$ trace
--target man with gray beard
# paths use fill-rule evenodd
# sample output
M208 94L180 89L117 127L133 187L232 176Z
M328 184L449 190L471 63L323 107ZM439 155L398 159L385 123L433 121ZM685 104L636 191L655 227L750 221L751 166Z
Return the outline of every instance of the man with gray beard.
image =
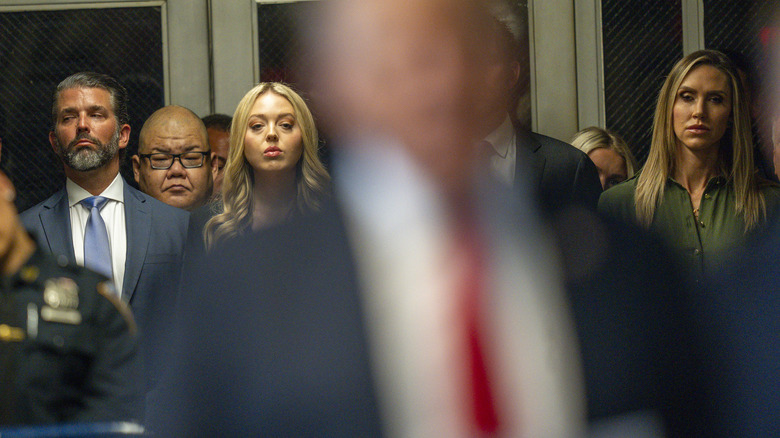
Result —
M174 303L180 275L181 259L189 217L187 212L167 205L129 186L119 174L121 159L129 140L130 129L125 88L113 78L100 73L82 72L68 77L59 84L53 95L52 117L53 125L49 140L55 153L62 161L66 178L65 186L49 198L19 215L25 227L35 235L44 250L102 274L113 281L117 295L130 305L142 334L141 349L154 347L161 326ZM154 375L154 365L147 362L147 375ZM146 358L151 359L154 355L147 352Z
M100 168L112 160L119 150L119 140L122 133L118 125L116 131L104 146L98 139L91 136L86 132L82 132L64 148L55 134L51 140L55 152L62 160L66 165L75 170L83 172ZM97 149L83 148L77 148L78 143L83 140L87 140L99 147Z

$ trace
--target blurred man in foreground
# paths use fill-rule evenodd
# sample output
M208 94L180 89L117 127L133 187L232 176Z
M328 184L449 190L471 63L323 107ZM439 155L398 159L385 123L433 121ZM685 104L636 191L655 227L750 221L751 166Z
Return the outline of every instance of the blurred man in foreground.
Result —
M775 174L780 179L780 114L774 118L772 125L772 132L773 154L773 159Z
M180 333L167 401L161 405L156 426L164 434L215 433L239 435L300 436L576 436L581 434L584 416L579 366L556 261L529 201L493 188L472 145L477 138L473 110L477 96L484 35L490 22L481 2L469 0L426 0L411 2L384 0L338 0L322 4L312 42L315 90L328 137L333 139L334 188L338 202L325 204L320 212L233 242L210 255L210 270L198 273L185 288L189 297L182 305Z

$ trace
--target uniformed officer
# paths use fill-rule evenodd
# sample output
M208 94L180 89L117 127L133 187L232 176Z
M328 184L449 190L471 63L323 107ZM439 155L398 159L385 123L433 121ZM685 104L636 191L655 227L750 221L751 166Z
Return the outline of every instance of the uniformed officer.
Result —
M139 403L135 326L129 308L116 297L112 284L100 275L39 252L34 241L20 224L13 204L14 190L9 180L0 171L0 425L78 422L98 422L134 420L138 418Z

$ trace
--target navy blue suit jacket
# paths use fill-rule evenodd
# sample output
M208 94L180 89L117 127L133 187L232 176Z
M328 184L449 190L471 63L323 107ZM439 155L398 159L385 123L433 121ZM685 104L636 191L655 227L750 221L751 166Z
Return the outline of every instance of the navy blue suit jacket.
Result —
M174 304L180 276L181 262L189 218L188 212L165 204L131 187L123 180L125 215L127 238L127 252L123 284L122 299L129 303L141 330L148 329L148 322L160 320L154 312L169 312ZM49 254L66 256L71 262L75 262L67 193L64 186L60 191L20 215L23 225L36 236L40 247Z
M735 253L733 259L715 274L708 287L701 288L692 307L696 312L695 332L699 340L701 363L705 364L704 381L705 412L708 416L708 437L759 437L780 436L780 294L777 289L780 282L780 223L775 223L771 229L754 237L746 249Z
M375 386L356 262L339 204L328 202L317 215L297 217L291 222L236 239L206 255L208 269L198 269L182 284L188 298L179 304L181 336L166 350L172 367L158 404L150 407L154 417L151 427L164 436L379 436L382 432L381 415ZM697 405L688 403L685 342L679 338L688 331L679 329L681 288L661 248L644 241L638 231L599 221L594 211L570 217L581 227L558 227L558 238L574 245L564 249L569 270L585 266L586 272L568 275L568 296L580 344L588 402L588 419L596 422L636 412L651 412L667 426L667 436L700 436L688 412ZM637 249L648 258L626 258L626 252ZM580 241L588 247L606 246L593 254L576 245ZM573 229L574 235L559 234Z
M160 393L149 408L149 428L161 436L375 437L381 435L380 419L370 362L357 274L342 217L334 205L329 204L317 215L296 217L288 223L235 239L217 248L205 258L210 269L196 269L181 285L189 298L178 303L180 336L166 350L171 368L162 382Z

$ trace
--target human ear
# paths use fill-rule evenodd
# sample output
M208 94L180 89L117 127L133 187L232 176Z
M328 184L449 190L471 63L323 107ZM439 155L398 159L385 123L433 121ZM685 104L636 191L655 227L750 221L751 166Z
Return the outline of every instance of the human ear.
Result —
M131 160L132 162L134 178L137 183L139 183L140 175L140 159L139 155L133 155Z

